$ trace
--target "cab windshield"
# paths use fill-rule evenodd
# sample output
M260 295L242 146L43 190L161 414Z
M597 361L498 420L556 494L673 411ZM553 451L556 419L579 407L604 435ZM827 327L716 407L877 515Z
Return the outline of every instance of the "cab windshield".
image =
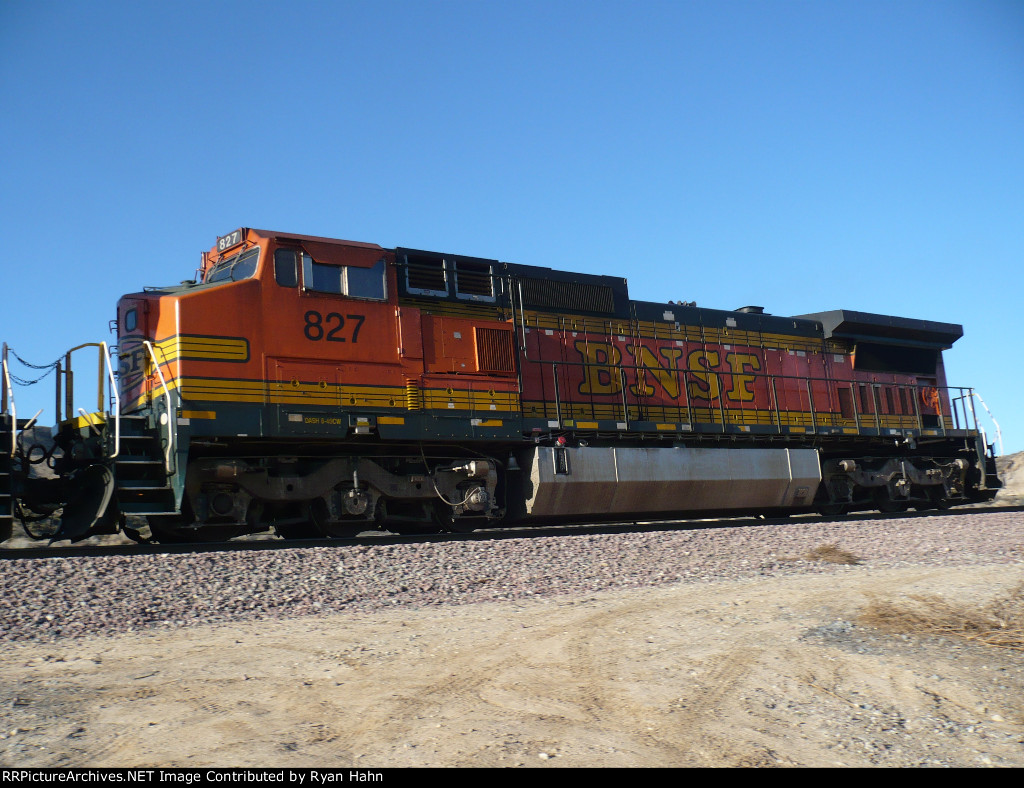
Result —
M237 281L252 277L256 270L259 253L259 247L255 247L246 251L228 258L218 263L207 272L205 283Z

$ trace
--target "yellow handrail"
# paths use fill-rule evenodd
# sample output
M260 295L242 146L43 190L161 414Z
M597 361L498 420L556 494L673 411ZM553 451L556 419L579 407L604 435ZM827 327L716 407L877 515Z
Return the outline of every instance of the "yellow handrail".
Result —
M109 348L106 342L84 343L68 350L65 355L65 370L61 373L58 367L58 420L62 420L59 405L59 398L60 388L59 375L64 374L68 381L65 391L65 407L64 418L70 420L74 397L73 376L71 365L71 354L78 350L88 347L96 347L98 351L97 410L106 412L104 403L103 390L103 374L105 369L110 385L110 390L114 399L114 406L113 411L115 430L115 447L110 459L116 458L119 454L120 448L120 402L118 389L110 360Z

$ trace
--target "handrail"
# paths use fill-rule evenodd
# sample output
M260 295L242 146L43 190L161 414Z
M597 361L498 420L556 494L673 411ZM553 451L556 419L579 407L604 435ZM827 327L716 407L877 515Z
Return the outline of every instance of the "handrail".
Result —
M174 439L172 399L164 377L160 369L160 365L156 357L152 343L148 340L144 340L143 343L148 350L163 389L166 403L167 430L168 434L167 447L165 453L165 466L168 474L172 474L171 465L171 458Z
M110 350L105 342L100 342L101 349L106 365L109 380L114 400L114 406L113 410L115 426L115 437L114 452L110 455L110 459L114 459L119 455L120 447L120 404L118 388L110 360Z
M807 377L806 382L806 386L808 401L808 408L811 415L812 429L817 433L817 421L814 406L813 398L812 379Z
M940 388L944 390L948 399L953 389L963 392L965 387L947 385L942 387L926 384L877 383L873 381L859 381L855 379L839 379L826 375L821 378L791 375L774 375L743 370L742 375L756 380L762 378L769 382L771 386L772 401L777 414L777 427L781 433L781 408L778 401L778 393L775 389L775 380L780 379L784 380L804 381L808 383L808 407L811 417L812 429L817 430L817 416L825 414L815 413L813 391L809 384L816 381L823 381L834 387L850 386L854 407L854 418L858 432L865 428L861 423L861 416L874 415L875 428L880 434L882 431L881 416L915 417L917 424L914 429L921 431L932 428L924 426L924 416L930 417L934 414L922 414L915 395L913 408L914 413L902 413L882 414L880 401L878 397L878 389L885 385L908 389L917 394L923 389L932 388ZM589 361L574 362L561 359L557 361L549 359L530 357L526 336L529 329L523 295L521 279L516 279L519 301L518 327L520 335L519 349L522 361L527 363L569 366L610 370L614 367L620 369L620 377L628 369L638 374L647 372L650 368L640 364L606 363L596 363ZM714 400L718 399L718 413L723 429L727 428L726 410L734 410L724 408L724 393L720 388L716 396L707 398L709 411L715 407ZM861 413L857 403L858 386L864 386L871 393L871 413ZM611 318L594 317L599 324L592 329L594 333L611 335ZM943 437L947 435L945 416L940 405L934 415L937 420L935 427ZM691 369L678 369L668 370L675 372L681 376L681 386L685 389L688 376L694 374ZM587 322L589 318L583 318L583 327L579 329L587 342L591 329ZM515 292L510 286L512 310L512 324L516 325ZM734 373L705 369L698 372L727 376ZM965 425L965 429L979 430L977 419L973 418L973 428ZM534 313L537 319L536 330L540 329L540 313ZM687 411L692 409L687 390ZM637 321L630 320L631 330ZM593 395L591 395L591 407L593 412ZM619 334L623 333L620 322ZM707 344L702 342L703 347L707 349ZM509 278L510 285L514 277ZM677 403L674 407L682 407Z
M999 455L1003 456L1004 452L1000 426L984 401L980 394L972 389L971 392L973 397L977 398L984 408L985 408L986 412L996 428L997 438L999 446Z
M36 411L36 412L32 418L23 426L20 432L23 433L34 426L39 416L43 411L42 407Z
M938 420L934 427L942 435L947 435L944 408L940 408L936 414L923 414L919 406L919 397L922 390L935 389L945 392L945 396L952 401L954 391L969 392L969 388L957 386L936 386L932 384L881 383L824 377L807 378L803 376L744 371L742 376L765 382L768 399L768 409L774 416L775 427L781 432L783 426L781 416L783 410L776 384L780 381L802 384L808 389L802 393L808 400L808 411L813 429L835 425L834 418L850 418L831 411L821 412L814 407L812 382L826 382L838 388L849 387L853 408L853 416L858 432L865 428L863 421L873 422L873 428L881 434L883 428L882 417L914 420L915 427L900 426L903 430L914 429L919 431L932 428L924 426L924 416L931 415ZM530 363L560 367L578 367L586 369L619 369L619 380L624 393L626 386L625 371L649 371L649 367L638 364L608 363L596 363L588 361L529 359ZM910 394L912 412L883 413L881 390L885 385L907 390ZM688 384L694 374L710 372L725 377L738 373L713 370L694 370L679 368L671 370L680 376L680 394L685 396L687 411L695 407L690 400ZM723 385L713 396L707 398L709 411L717 411L715 420L726 428L728 422L727 413L735 409L724 407L725 389ZM864 386L870 398L870 411L862 412L858 398L858 386ZM973 418L973 425L964 424L964 430L978 430L977 418ZM556 413L561 410L561 396L556 404ZM683 407L677 404L662 403L666 407ZM903 410L906 404L900 403L899 410ZM557 371L553 369L553 376L557 377ZM618 392L608 391L609 396Z
M109 399L105 404L103 393L103 377L105 368L115 405L113 412L114 422L114 450L109 459L117 458L120 451L120 402L118 389L109 356L109 349L106 342L91 342L81 344L68 350L65 354L63 372L58 361L57 372L57 393L56 400L58 421L70 419L74 405L74 375L71 363L71 356L75 351L89 347L96 347L98 352L97 387L97 410L106 413L109 406ZM67 379L64 392L65 400L62 418L60 383L61 374ZM91 418L86 421L92 426Z
M627 382L624 370L620 368L620 382L622 394L623 412L623 422L628 431L630 422L627 395Z
M82 416L86 423L94 433L98 436L101 434L98 429L93 422L92 416L85 411L84 409L79 407L77 410L80 415Z
M3 375L0 379L0 415L5 415L7 411L7 393L10 388L9 381L9 377L7 374L7 346L4 342L0 352L0 365Z
M11 446L10 457L15 457L17 446L17 427L16 406L13 389L10 378L9 366L7 356L7 346L5 342L3 349L2 360L3 372L4 394L2 406L2 411L6 412L9 398L12 423L11 434Z
M560 424L562 420L560 404L559 389L558 377L557 373L558 369L558 364L552 364L552 373L554 390L555 402L556 419Z

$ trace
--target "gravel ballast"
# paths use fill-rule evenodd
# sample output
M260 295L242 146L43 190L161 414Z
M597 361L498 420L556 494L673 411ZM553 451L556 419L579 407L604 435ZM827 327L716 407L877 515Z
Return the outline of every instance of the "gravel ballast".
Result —
M1024 513L1012 511L904 518L809 522L687 530L392 544L363 544L269 550L12 560L3 563L0 637L7 641L51 641L59 638L344 612L366 612L402 606L421 607L592 593L606 590L806 573L852 572L915 565L1019 564L1024 558ZM860 564L838 564L814 559L812 550L830 544L859 558Z

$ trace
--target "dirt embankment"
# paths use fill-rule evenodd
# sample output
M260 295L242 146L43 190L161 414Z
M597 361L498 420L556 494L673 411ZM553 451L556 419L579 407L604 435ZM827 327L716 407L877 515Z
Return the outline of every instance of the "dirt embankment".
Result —
M1018 452L1013 454L997 458L997 469L1004 486L997 494L994 502L998 505L1006 505L1011 506L1024 505L1024 452Z

